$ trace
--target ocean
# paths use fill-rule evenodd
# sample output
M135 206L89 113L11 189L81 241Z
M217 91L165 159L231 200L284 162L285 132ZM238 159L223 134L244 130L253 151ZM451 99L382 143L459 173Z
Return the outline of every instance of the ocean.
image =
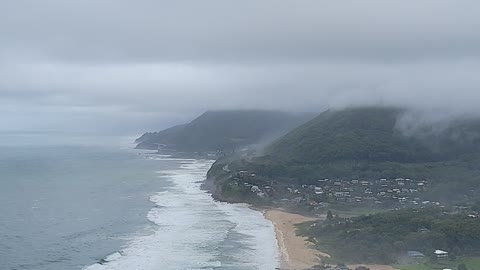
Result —
M209 194L199 188L213 160L178 159L132 149L131 140L103 137L99 140L92 138L71 141L67 139L53 139L51 134L32 135L2 134L0 146L0 269L11 270L23 269L36 270L97 270L101 269L120 270L126 269L141 270L222 269L241 270L254 269L269 270L279 267L279 253L273 226L261 213L241 204L230 204L214 201Z

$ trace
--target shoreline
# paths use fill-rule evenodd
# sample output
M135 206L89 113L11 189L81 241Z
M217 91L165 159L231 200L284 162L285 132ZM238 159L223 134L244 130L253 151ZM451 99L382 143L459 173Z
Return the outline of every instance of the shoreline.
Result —
M318 220L324 220L326 216L318 217L310 217L300 214L291 213L281 209L264 209L252 208L256 210L262 211L266 219L270 220L274 226L277 240L281 257L281 269L296 270L302 270L309 269L314 266L320 264L322 258L330 258L329 254L320 251L316 249L307 241L306 237L296 235L297 227L294 225L301 223ZM360 266L369 268L371 270L399 270L389 265L373 264L347 264L348 269L354 269Z
M280 209L266 209L262 211L267 220L271 221L274 226L278 245L281 257L281 269L299 270L307 269L321 263L321 257L329 257L329 255L321 252L313 248L306 238L301 236L296 235L297 228L295 225L300 223L317 220L321 220L323 218L314 218L308 217L298 214L290 213Z
M329 255L312 248L310 244L306 241L306 237L296 236L296 224L310 221L319 220L326 217L308 217L303 214L292 213L282 209L256 206L246 203L250 209L257 211L263 214L264 218L272 223L277 244L278 251L280 256L279 261L279 269L286 270L302 270L310 268L320 263L319 255L329 257ZM243 202L225 198L219 194L213 178L207 177L202 183L201 188L209 193L212 197L215 200L232 204L242 204Z
M277 244L277 248L279 253L279 270L302 270L309 269L316 265L321 264L321 258L330 258L330 255L322 252L314 248L312 244L308 242L306 237L296 235L297 228L295 225L306 222L318 220L325 220L327 216L310 216L306 213L292 212L285 209L271 207L257 206L237 200L234 200L221 196L218 191L214 179L207 176L202 180L197 182L201 182L200 188L210 194L213 200L223 202L230 204L246 204L251 209L259 212L263 214L264 218L272 223ZM352 270L359 266L363 266L367 267L371 270L399 270L389 265L365 264L346 265ZM183 157L198 160L206 160L205 158L191 157L187 155Z
M219 194L213 178L207 176L201 182L200 188L210 194L213 200L223 202L230 204L246 204L251 209L259 212L263 214L264 218L272 223L277 244L278 251L280 256L279 263L280 270L303 270L311 268L316 265L321 264L321 258L330 258L329 254L320 251L314 248L312 244L308 242L306 237L296 235L297 228L295 225L306 222L318 220L318 221L325 220L327 216L307 216L307 213L296 213L280 208L256 206L248 203L223 197ZM363 266L367 267L371 270L399 270L389 265L367 264L350 264L346 266L353 270L359 266ZM196 160L200 159L197 157L188 157Z
M279 270L302 270L309 269L316 265L321 264L321 259L331 257L326 253L324 253L314 248L312 244L308 242L306 237L296 235L297 228L295 225L306 222L318 220L325 220L327 216L310 216L306 213L296 213L280 208L256 206L248 203L223 197L218 192L214 179L208 176L197 182L201 182L200 188L210 194L213 200L223 202L230 204L246 204L251 209L259 212L263 215L265 219L272 223L276 240L279 257ZM399 270L389 265L360 264L354 265L347 265L350 269L354 269L359 266L364 266L370 268L370 270ZM206 158L191 157L185 154L182 158L190 158L196 160L207 160ZM214 162L216 160L207 159Z

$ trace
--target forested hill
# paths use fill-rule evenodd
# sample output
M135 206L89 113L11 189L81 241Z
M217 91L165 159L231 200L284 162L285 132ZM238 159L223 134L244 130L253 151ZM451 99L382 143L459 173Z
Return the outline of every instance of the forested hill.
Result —
M290 132L276 141L266 149L265 154L280 160L285 159L298 163L316 163L342 161L420 162L429 162L454 159L467 155L480 153L480 120L460 120L451 122L440 131L433 126L425 125L418 130L418 134L412 134L406 135L398 126L398 121L406 111L402 109L383 107L366 107L362 108L352 108L339 111L326 111L314 119Z
M375 263L388 264L395 263L398 258L404 258L408 251L420 251L428 257L435 257L433 251L437 249L450 251L450 261L457 256L476 256L480 250L480 223L478 218L473 218L464 213L447 212L438 208L425 208L423 209L406 209L350 218L332 218L323 222L319 222L312 226L305 227L303 233L310 239L319 244L319 248L331 255L335 259L350 263Z
M294 129L267 146L262 154L246 158L234 158L219 160L213 167L209 175L220 179L222 174L221 167L228 163L232 171L248 170L256 173L256 179L263 179L267 182L275 181L280 185L317 185L319 179L341 179L345 180L360 179L373 182L385 178L391 179L406 178L424 180L429 183L424 195L426 199L444 201L461 201L477 199L480 188L480 120L472 118L445 122L439 124L413 123L416 117L405 117L413 113L403 109L384 107L361 107L341 110L332 110L324 112L317 117ZM405 124L412 124L415 128L404 128ZM410 119L411 123L403 123L404 119Z
M144 149L158 149L159 145L171 149L188 152L220 151L230 152L241 147L266 141L272 140L284 134L290 130L304 123L314 117L310 114L298 113L289 113L277 111L247 110L243 111L208 111L198 117L188 124L176 126L159 132L146 133L136 140L137 148Z

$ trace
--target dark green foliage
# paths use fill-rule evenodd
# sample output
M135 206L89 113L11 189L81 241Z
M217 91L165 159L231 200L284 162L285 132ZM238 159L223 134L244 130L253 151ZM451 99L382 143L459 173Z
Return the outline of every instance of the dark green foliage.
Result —
M470 154L476 154L480 148L480 120L464 120L452 122L440 132L434 131L433 127L426 126L415 134L407 136L398 126L397 122L406 111L400 109L384 107L366 107L364 108L353 108L340 111L326 111L314 119L292 131L276 141L266 149L266 155L276 160L288 160L295 163L310 164L343 161L394 162L408 163L415 162L429 162L451 160Z
M323 113L316 118L296 129L280 139L267 148L266 154L281 159L287 157L295 162L308 163L315 163L350 160L393 161L415 161L425 159L428 153L427 149L416 141L401 135L395 129L396 120L402 111L397 108L369 108L349 109L341 111L328 111Z
M407 209L347 219L334 219L320 223L310 228L306 235L311 238L315 238L327 252L336 258L354 263L394 263L397 257L405 254L409 250L418 250L429 256L436 248L448 251L454 255L467 255L474 254L480 251L480 223L476 220L460 214L446 214L438 209L421 209L415 210Z
M468 270L465 264L463 263L458 265L458 270Z
M149 132L144 134L140 137L136 139L135 143L137 143L137 149L158 149L158 144L164 144L168 145L173 143L177 134L185 129L186 124L182 125L178 125L159 132Z
M471 207L472 210L475 211L480 212L480 200L477 200L476 203L475 201Z
M314 119L299 127L277 140L264 151L266 155L249 160L245 167L260 175L284 182L295 184L315 184L318 179L327 178L355 179L404 178L420 179L429 181L429 189L426 195L428 199L443 201L460 201L473 196L473 190L480 188L480 120L465 119L450 122L440 128L424 125L416 134L407 136L398 127L398 120L406 112L400 109L381 107L368 107L324 112Z
M274 111L208 111L187 124L178 126L159 132L145 134L137 140L138 148L157 149L157 144L163 144L168 148L180 151L193 152L200 152L221 150L229 153L247 145L260 143L264 140L270 140L284 134L289 130L303 123L312 117L308 114L296 114Z

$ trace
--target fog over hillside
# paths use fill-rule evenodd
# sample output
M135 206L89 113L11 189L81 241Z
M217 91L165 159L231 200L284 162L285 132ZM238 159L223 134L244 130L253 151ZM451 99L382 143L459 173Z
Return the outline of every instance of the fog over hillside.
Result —
M370 0L349 3L318 1L174 1L74 1L48 0L44 1L1 1L0 6L0 123L2 129L48 129L105 130L123 132L139 132L164 128L184 122L207 110L232 109L269 109L319 112L325 109L357 105L390 105L410 107L436 115L479 114L480 86L480 21L478 17L480 5L477 1L448 1L424 0L415 2Z

